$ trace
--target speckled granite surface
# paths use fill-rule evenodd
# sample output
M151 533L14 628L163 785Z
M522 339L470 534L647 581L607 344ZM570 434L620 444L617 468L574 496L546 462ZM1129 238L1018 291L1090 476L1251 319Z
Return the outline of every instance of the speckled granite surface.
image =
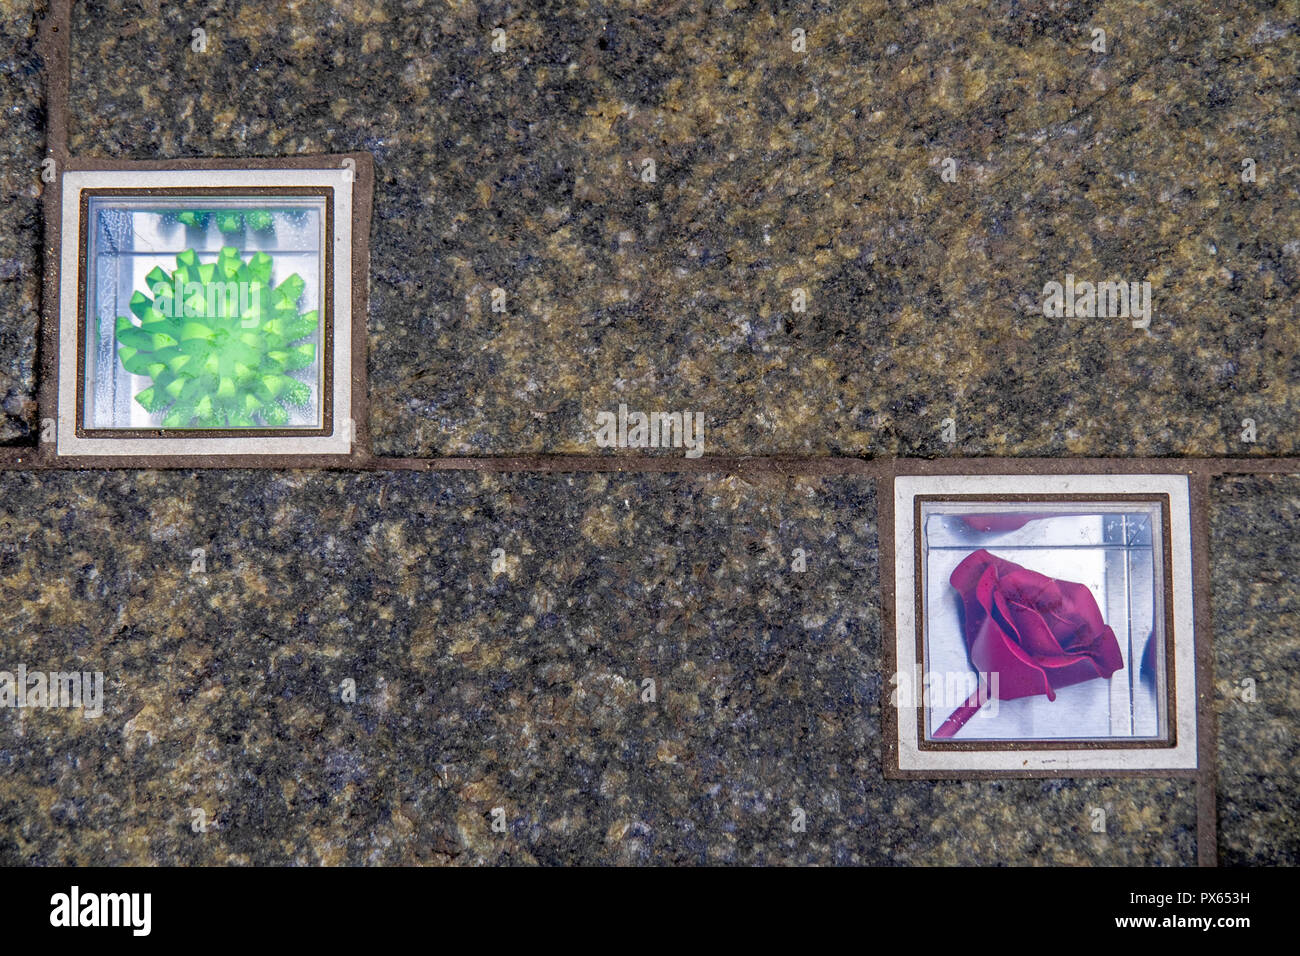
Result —
M5 159L0 165L0 444L34 442L36 422L35 391L36 334L40 305L41 186L40 175L45 146L44 85L41 60L35 51L36 26L46 4L0 0L0 155Z
M1296 865L1300 863L1300 698L1295 675L1300 669L1300 552L1300 478L1226 478L1215 483L1212 523L1214 618L1216 658L1216 697L1219 726L1219 776L1218 793L1220 862L1225 865ZM1253 681L1256 700L1247 702L1245 680Z
M0 863L481 863L1193 863L1195 855L1194 787L1187 781L885 782L880 775L880 629L872 484L856 479L761 482L666 477L70 472L0 474L0 641L7 665L104 671L108 687L104 716L92 721L67 711L0 711ZM1089 831L1091 807L1108 810L1108 834ZM357 703L342 704L337 691L345 677L357 681ZM207 574L190 574L194 547L207 548ZM192 832L193 807L217 822L204 833ZM789 570L792 548L807 550L808 571ZM641 680L656 679L657 701L641 701ZM503 807L508 832L492 832L492 808ZM794 807L807 811L807 832L791 831ZM505 550L505 571L492 573L492 549Z
M1297 454L1300 405L1300 215L1294 165L1300 139L1292 108L1300 66L1295 7L1270 3L935 3L912 9L884 2L818 5L571 3L534 6L295 2L273 17L259 3L78 3L74 26L71 148L76 154L141 158L371 150L378 164L369 322L373 433L380 454L590 452L594 413L617 407L702 410L707 417L706 453L1053 455ZM1118 319L1048 319L1037 313L1043 284L1066 276L1152 282L1155 314L1147 332ZM1243 417L1259 423L1256 446L1238 441ZM955 416L959 441L941 444L940 421ZM942 158L957 159L958 182L940 182ZM508 312L490 312L489 291L505 288ZM190 30L208 30L208 52L191 52ZM1256 159L1258 183L1239 182L1244 157ZM491 52L491 28L506 28L506 53ZM1093 27L1107 31L1107 53L1089 50ZM792 53L790 31L807 31L807 53ZM791 312L794 289L807 289L808 311ZM656 160L656 183L639 178L644 158Z
M76 155L144 158L371 150L377 169L369 325L372 431L380 455L590 452L593 414L617 407L703 410L707 453L1059 455L1300 454L1300 208L1295 181L1296 10L1274 4L1138 6L1112 3L782 5L494 5L284 3L281 18L252 2L146 3L77 3L74 16L70 145ZM0 667L103 669L110 685L104 717L0 708L0 863L1195 863L1194 786L1188 781L885 782L880 769L881 632L873 485L857 478L758 481L685 477L234 473L0 473ZM1298 862L1294 591L1300 479L1217 481L1212 527L1220 747L1219 850L1224 864ZM39 3L0 2L4 166L0 170L0 442L32 441L43 92L32 44ZM1035 316L1042 284L1066 275L1152 281L1156 313L1147 333L1115 320ZM1242 417L1257 419L1258 445L1237 442ZM1233 697L1243 676L1257 680L1258 702ZM1108 31L1108 53L1087 50L1092 27ZM937 441L945 416L957 418L958 443ZM1108 834L1089 832L1092 808L1107 809ZM789 571L792 548L809 549L809 571ZM1243 157L1257 160L1258 183L1238 181ZM958 159L958 183L938 179L945 156ZM508 312L490 311L489 290L507 289ZM194 547L207 548L207 573L190 574ZM488 48L495 25L507 28L506 54ZM808 52L790 52L792 28L807 30ZM356 704L338 700L344 678L357 680ZM642 678L657 680L658 701L640 701ZM808 812L806 833L790 830L793 807ZM208 30L207 53L189 47L196 26ZM796 287L809 292L808 312L791 312ZM506 549L506 572L491 572L493 547ZM657 182L639 180L643 159L655 159ZM507 833L492 832L492 808L504 808ZM215 823L193 833L195 807Z

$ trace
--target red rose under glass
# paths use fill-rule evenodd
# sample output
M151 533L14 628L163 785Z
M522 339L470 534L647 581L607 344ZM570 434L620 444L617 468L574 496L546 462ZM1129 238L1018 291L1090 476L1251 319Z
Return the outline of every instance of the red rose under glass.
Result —
M980 674L998 674L996 693L1000 700L1042 695L1054 701L1056 689L1093 679L1107 678L1124 667L1119 645L1111 628L1107 626L1089 589L1081 584L1055 579L979 550L967 556L951 574L950 583L959 592L964 610L964 637L972 667ZM949 738L956 734L987 698L987 687L974 693L935 733L934 738Z

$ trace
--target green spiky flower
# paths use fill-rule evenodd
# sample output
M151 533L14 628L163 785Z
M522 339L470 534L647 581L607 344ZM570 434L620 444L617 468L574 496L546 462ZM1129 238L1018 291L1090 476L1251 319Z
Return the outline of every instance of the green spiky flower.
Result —
M245 226L250 230L263 231L271 229L273 225L272 213L266 210L208 210L188 209L176 213L176 220L187 226L205 229L211 217L215 216L218 229L223 233L235 233Z
M316 345L300 341L318 331L318 312L299 313L297 305L306 284L296 273L274 286L271 282L273 259L259 251L244 262L235 248L223 247L214 263L200 264L193 248L176 256L177 268L170 276L158 266L145 278L154 298L136 290L129 305L134 319L120 316L115 323L118 354L126 371L153 379L135 398L150 414L164 412L163 428L284 426L290 417L286 405L303 406L311 400L310 386L288 373L315 367Z

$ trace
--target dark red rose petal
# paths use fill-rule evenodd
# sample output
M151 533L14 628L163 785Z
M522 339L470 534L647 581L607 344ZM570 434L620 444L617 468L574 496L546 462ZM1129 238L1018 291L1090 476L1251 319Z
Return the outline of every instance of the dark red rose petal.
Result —
M1055 700L1055 689L1092 679L1109 677L1124 666L1114 631L1105 624L1092 592L1082 584L1054 579L995 556L982 549L967 556L954 571L949 580L961 597L965 613L965 639L972 664L978 671L998 674L998 697L1009 699L1040 694Z
M1055 696L1049 681L1028 652L1022 648L1004 598L996 590L996 568L989 566L984 569L975 589L974 600L965 599L968 649L971 661L978 672L998 674L998 697L1008 699L1045 694L1052 700Z
M1036 659L1043 657L1065 654L1067 649L1063 647L1054 634L1052 629L1036 609L1010 599L1011 618L1018 633L1020 646Z

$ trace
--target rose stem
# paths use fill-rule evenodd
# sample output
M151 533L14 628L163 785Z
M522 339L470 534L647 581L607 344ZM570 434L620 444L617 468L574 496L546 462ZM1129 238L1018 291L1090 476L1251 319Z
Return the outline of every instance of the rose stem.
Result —
M939 728L934 734L934 738L952 738L980 708L983 702L981 689L977 688L975 692L958 708L950 716Z

